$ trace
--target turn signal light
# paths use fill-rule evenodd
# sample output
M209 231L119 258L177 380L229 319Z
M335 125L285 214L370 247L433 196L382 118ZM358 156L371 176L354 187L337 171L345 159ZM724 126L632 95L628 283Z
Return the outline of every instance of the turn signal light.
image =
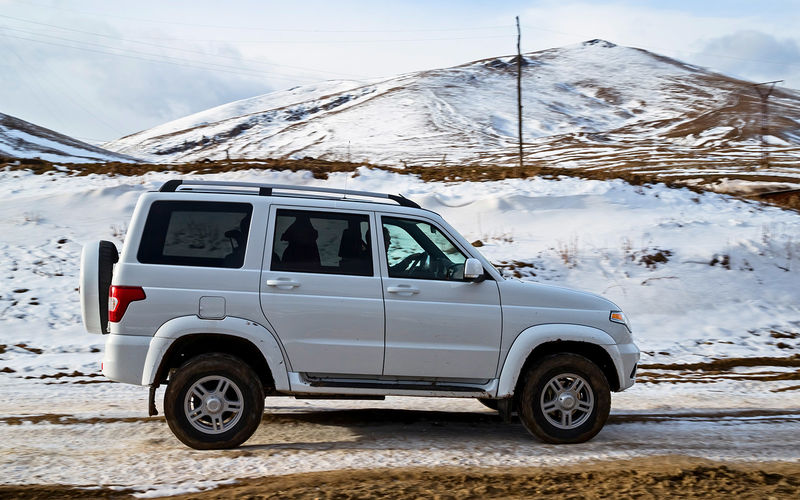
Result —
M116 286L111 285L109 294L108 315L109 322L120 322L131 302L145 299L146 295L142 287Z

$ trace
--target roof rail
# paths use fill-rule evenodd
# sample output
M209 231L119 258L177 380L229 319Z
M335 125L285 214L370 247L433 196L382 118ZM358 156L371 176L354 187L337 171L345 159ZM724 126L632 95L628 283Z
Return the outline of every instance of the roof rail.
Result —
M415 208L421 208L418 204L400 195L372 192L319 187L300 186L276 184L266 184L243 182L213 181L171 179L164 183L158 191L163 192L193 191L191 186L247 188L256 189L259 196L272 196L274 190L281 191L292 191L331 194L338 194L362 197L378 198L392 200L403 206ZM186 189L179 189L186 186Z

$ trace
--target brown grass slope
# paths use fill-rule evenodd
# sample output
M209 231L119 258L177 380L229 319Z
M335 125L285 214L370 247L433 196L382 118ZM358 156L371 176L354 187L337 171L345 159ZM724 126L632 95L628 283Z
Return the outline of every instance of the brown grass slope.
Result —
M546 162L539 161L520 167L512 167L488 164L479 166L467 165L442 167L406 166L397 168L363 163L336 161L308 157L303 159L269 158L261 160L229 160L194 162L175 164L138 164L115 162L62 165L38 159L15 159L0 156L0 169L15 171L28 171L38 174L66 171L67 175L79 176L92 174L130 176L142 175L147 172L171 172L178 178L186 175L219 173L246 170L310 171L315 178L326 179L332 173L338 172L357 173L358 168L377 169L417 176L424 181L456 182L465 181L482 182L518 178L544 177L557 179L562 176L599 180L620 179L633 185L645 185L660 183L676 188L687 188L698 192L713 191L725 193L800 211L800 178L783 177L772 171L751 171L732 168L726 176L752 182L755 187L743 190L737 188L726 190L718 186L720 175L714 172L710 174L697 173L687 176L666 175L660 170L638 170L634 168L591 168L547 166ZM782 182L783 191L773 192L777 181ZM758 182L768 182L767 187L759 187Z

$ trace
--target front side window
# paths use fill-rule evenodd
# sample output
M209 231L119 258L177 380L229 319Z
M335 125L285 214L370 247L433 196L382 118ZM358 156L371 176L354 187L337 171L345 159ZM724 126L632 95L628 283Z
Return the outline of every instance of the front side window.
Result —
M239 268L243 265L252 212L252 204L242 203L176 201L155 201L150 208L136 258L142 263L155 264L231 268Z
M427 222L390 217L382 217L384 243L387 255L388 271L389 276L395 278L405 278L462 281L464 265L467 257L438 229Z
M364 214L358 214L279 209L276 214L271 261L271 270L278 271L373 276L372 252L369 243L369 216Z

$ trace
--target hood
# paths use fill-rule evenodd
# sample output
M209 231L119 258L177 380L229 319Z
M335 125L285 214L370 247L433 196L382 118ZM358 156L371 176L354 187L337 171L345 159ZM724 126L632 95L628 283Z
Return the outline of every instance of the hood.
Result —
M605 311L620 310L618 306L609 300L592 293L546 284L516 280L503 280L499 285L503 305L514 306L533 306L545 308L589 310L601 310Z

